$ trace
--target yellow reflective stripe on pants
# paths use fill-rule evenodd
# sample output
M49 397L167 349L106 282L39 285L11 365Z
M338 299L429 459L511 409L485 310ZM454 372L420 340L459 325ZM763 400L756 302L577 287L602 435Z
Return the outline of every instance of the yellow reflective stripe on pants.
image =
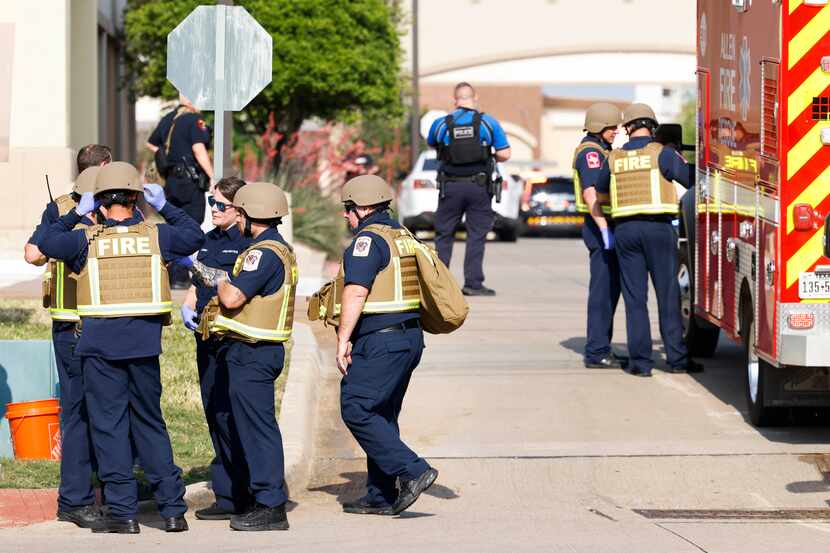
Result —
M218 330L227 330L254 339L266 341L287 341L291 335L291 329L285 330L271 330L259 328L244 324L229 318L219 315L211 326L211 332Z

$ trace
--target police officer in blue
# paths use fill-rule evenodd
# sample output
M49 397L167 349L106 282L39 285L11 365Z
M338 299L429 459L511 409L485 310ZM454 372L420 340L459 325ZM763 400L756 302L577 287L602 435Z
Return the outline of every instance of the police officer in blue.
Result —
M492 208L495 162L505 162L511 157L511 149L504 131L496 119L477 110L478 98L474 89L469 83L461 82L454 87L455 112L433 122L426 140L430 146L437 148L440 161L439 178L440 194L438 208L435 215L436 247L440 259L449 267L451 259L455 232L464 215L467 235L464 265L464 294L472 296L494 296L496 291L484 286L483 261L486 237L493 225L494 215Z
M573 174L577 211L584 214L582 233L584 243L589 252L590 268L589 292L587 306L587 333L584 354L584 365L589 368L621 368L621 361L612 353L613 318L620 295L619 267L614 249L613 229L606 215L609 210L601 207L597 199L595 187L603 162L607 157L617 133L622 114L618 107L609 103L597 103L590 106L586 112L584 128L586 135L574 152Z
M51 225L77 205L83 192L92 192L99 167L111 161L110 149L103 145L91 144L80 149L77 156L78 177L70 194L60 196L47 204L39 224L26 245L24 255L27 262L36 265L48 264L45 283L48 290L44 297L44 306L48 307L52 323L52 336L59 378L62 440L61 445L61 475L58 496L57 519L74 523L83 528L89 528L99 521L100 511L96 505L92 485L92 474L98 469L89 434L87 413L84 401L83 381L80 357L75 354L79 318L76 307L76 277L61 261L47 260L38 247ZM91 226L94 221L85 217L80 223Z
M229 467L232 479L247 472L247 481L234 483L234 487L245 486L254 502L248 511L230 516L230 529L242 531L288 530L289 526L285 510L287 498L284 479L284 457L282 439L275 415L274 385L284 366L285 356L284 343L291 337L296 289L298 278L296 260L293 250L278 231L278 226L289 212L287 198L279 187L266 181L245 184L235 194L233 204L239 213L238 224L240 231L253 241L237 258L228 278L219 281L217 297L211 300L202 312L200 326L203 335L220 337L228 342L224 355L225 368L220 369L227 375L231 423L238 436L238 448L224 440L219 440L222 457L242 467ZM236 500L234 507L239 508L241 498Z
M184 212L166 202L162 188L154 184L142 186L138 171L126 162L113 162L100 170L96 178L94 193L85 193L76 207L51 227L40 245L47 256L64 261L78 276L77 307L83 328L76 350L82 361L85 395L93 444L99 465L98 476L105 486L108 512L91 531L131 534L140 532L136 518L138 505L137 484L133 474L133 441L142 467L154 491L166 532L186 531L184 492L181 470L174 464L172 449L160 406L161 389L159 361L162 325L169 324L172 305L164 262L174 258L191 255L205 240L198 224ZM147 202L159 212L168 224L148 225L134 211L138 194L142 192ZM86 228L75 228L84 216L95 210L97 205L105 223Z
M248 487L249 476L231 411L228 368L224 358L229 341L211 337L205 339L197 332L195 336L198 372L203 406L215 455L211 465L211 482L216 501L213 505L196 511L196 517L203 520L229 520L232 515L246 512L253 502ZM216 283L231 272L238 257L251 243L251 238L244 236L237 226L238 212L233 203L237 191L246 184L241 178L229 177L217 182L209 199L214 229L206 234L205 241L193 264L193 282L180 310L184 325L190 330L196 331L199 324L199 315L208 303L217 294Z
M342 192L346 220L356 237L345 251L336 287L343 292L335 311L339 313L336 362L343 376L341 383L341 417L367 455L367 494L360 499L342 504L344 512L356 514L395 515L408 508L436 479L439 473L401 441L398 419L412 373L420 361L424 345L419 312L419 285L414 241L388 213L392 192L387 183L377 175L363 175L347 181Z
M690 359L682 337L682 323L680 309L680 294L678 280L677 236L672 224L678 213L678 200L674 182L690 187L690 168L676 149L655 142L654 137L658 124L653 110L647 105L634 103L624 110L622 119L629 141L620 149L613 150L603 164L596 186L597 191L610 206L610 214L615 224L615 245L621 272L622 292L625 303L629 363L625 369L629 374L646 377L651 376L653 367L651 330L647 304L649 274L655 289L659 314L660 330L667 356L669 373L700 372L704 367Z
M205 197L204 193L213 174L213 170L208 151L211 141L211 132L201 114L185 96L180 95L179 105L163 117L148 139L146 146L155 154L161 149L168 165L161 176L165 177L165 191L168 201L173 205L183 210L201 225L205 214Z

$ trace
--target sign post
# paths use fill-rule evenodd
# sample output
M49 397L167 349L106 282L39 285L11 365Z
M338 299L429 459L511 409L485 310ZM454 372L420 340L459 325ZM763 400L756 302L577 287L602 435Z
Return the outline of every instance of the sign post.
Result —
M215 112L213 149L214 183L224 176L224 111L240 111L272 80L272 38L242 6L198 6L167 37L167 79L198 108Z

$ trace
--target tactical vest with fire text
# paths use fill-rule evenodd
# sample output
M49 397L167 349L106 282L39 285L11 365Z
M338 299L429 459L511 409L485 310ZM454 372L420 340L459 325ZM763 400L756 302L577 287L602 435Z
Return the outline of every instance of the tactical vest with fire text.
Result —
M622 218L635 215L648 214L663 214L676 215L678 211L678 199L674 184L663 176L659 167L659 156L664 146L655 142L651 142L641 149L631 150L614 149L608 159L611 174L610 197L610 213L613 218Z

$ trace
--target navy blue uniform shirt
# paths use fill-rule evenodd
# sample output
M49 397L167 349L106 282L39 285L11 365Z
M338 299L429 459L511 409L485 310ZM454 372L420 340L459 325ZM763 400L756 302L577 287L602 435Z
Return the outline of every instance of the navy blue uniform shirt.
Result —
M186 159L188 165L195 166L196 162L192 150L193 144L202 143L209 149L211 140L211 131L200 114L186 111L176 119L176 124L172 134L168 158L171 163L182 163L182 157ZM148 139L149 143L157 147L163 147L177 110L173 110L164 116Z
M275 294L282 286L285 279L285 268L279 256L270 249L263 248L259 249L255 248L248 253L238 276L229 276L229 283L236 287L249 299L257 295L266 296ZM268 240L275 240L288 245L276 228L269 228L252 240L251 246L256 246L257 243Z
M222 270L228 273L231 272L237 258L251 243L252 239L244 237L235 225L225 230L217 227L208 232L205 236L205 241L197 256L197 260L208 267ZM216 287L204 286L199 280L194 279L193 283L196 288L197 301L196 306L196 312L200 314L205 306L217 293Z
M359 226L352 244L345 250L343 259L344 267L345 285L354 284L362 286L370 290L378 273L387 267L391 259L391 253L385 240L373 232L362 230L373 224L380 224L387 225L393 228L401 228L400 224L391 218L386 210L373 213L364 219ZM364 314L358 319L353 335L358 336L420 317L419 312L372 314ZM371 239L368 251L361 250L359 254L355 255L355 243L359 237L367 237Z
M670 146L664 146L658 157L659 168L663 176L669 180L673 180L679 183L686 188L689 188L691 182L690 175L690 167L680 153ZM599 193L610 193L610 168L607 159L603 164L599 175L596 182L596 188ZM645 137L636 137L632 139L621 148L624 150L630 150L641 149L655 140L651 137Z
M258 295L264 296L276 294L282 286L285 279L285 268L279 256L270 249L261 248L250 250L237 277L230 276L229 283L237 287L248 299ZM282 368L284 361L283 343L265 341L253 343L249 343L238 340L230 340L230 348L227 359L229 363L253 361L269 367ZM253 239L252 246L259 242L267 240L275 240L288 245L276 228L269 228Z
M491 146L496 150L501 150L510 147L506 135L498 121L487 113L482 116L481 137L483 144ZM440 144L449 145L449 138L445 117L436 119L432 124L427 139L428 146L436 147ZM452 114L456 124L468 124L472 123L475 111L467 108L458 108ZM492 136L489 130L492 129Z
M587 148L580 152L575 161L575 167L580 179L580 184L583 191L588 188L595 187L601 172L604 158L603 151L608 152L612 146L600 138L590 135L586 135L581 142L581 144L590 143L596 146L595 148Z
M115 360L155 356L161 354L161 342L162 316L104 318L82 317L83 330L76 351L77 355L98 357ZM167 202L160 213L167 223L157 225L159 245L162 258L167 261L190 255L204 243L204 236L198 224L183 211ZM64 260L74 272L80 273L87 261L88 245L84 230L71 230L81 219L74 209L51 226L40 247L44 254L52 258ZM108 220L103 224L107 227L118 226L132 226L141 222L141 217L135 214L131 218L121 221Z

